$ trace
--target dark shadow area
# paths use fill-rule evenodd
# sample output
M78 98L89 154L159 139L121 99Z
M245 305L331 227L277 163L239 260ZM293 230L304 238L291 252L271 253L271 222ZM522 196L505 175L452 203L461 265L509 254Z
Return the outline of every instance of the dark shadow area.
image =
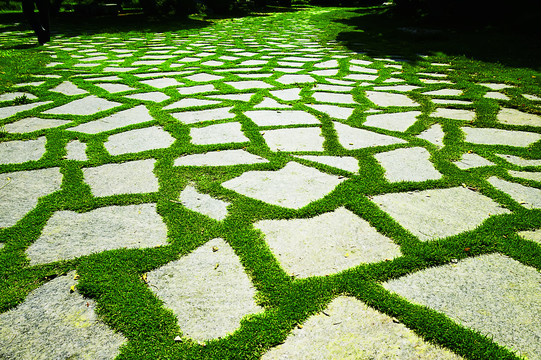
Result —
M442 53L451 56L464 56L470 59L500 64L515 67L526 67L541 71L541 31L535 13L520 17L515 16L484 18L471 15L464 17L451 17L447 16L433 17L417 13L405 13L398 11L394 5L387 6L355 9L356 16L346 19L334 20L354 28L354 30L341 32L337 39L353 51L364 52L371 57L391 57L414 61L419 60L419 55L435 55Z

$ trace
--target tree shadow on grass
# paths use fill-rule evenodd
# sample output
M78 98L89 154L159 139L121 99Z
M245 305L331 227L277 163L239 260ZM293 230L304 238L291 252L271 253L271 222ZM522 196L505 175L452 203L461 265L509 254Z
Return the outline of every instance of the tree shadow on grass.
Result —
M363 8L353 11L358 15L347 19L335 20L354 28L352 30L343 32L338 35L338 40L354 51L363 52L372 57L400 58L415 62L420 59L419 55L437 55L442 53L451 56L464 56L470 59L502 64L508 66L530 68L541 71L541 36L537 22L523 19L510 20L499 22L476 21L470 18L466 21L457 21L461 19L449 19L442 21L415 16L406 16L399 13L391 6L385 7Z

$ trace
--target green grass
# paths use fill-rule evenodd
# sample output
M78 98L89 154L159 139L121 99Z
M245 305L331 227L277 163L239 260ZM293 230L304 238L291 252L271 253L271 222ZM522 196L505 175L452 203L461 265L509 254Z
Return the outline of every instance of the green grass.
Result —
M288 102L295 109L311 113L321 119L326 155L344 155L357 157L361 167L358 175L306 161L299 162L347 179L329 195L298 210L286 209L242 196L221 186L223 182L252 170L278 170L293 158L287 153L271 152L266 145L258 127L242 114L270 94L264 89L248 103L225 101L219 106L232 106L250 142L202 146L190 144L189 129L161 108L182 98L174 89L163 90L171 99L162 104L146 103L154 121L94 135L64 131L70 125L24 134L3 133L0 141L47 138L47 152L40 161L0 166L0 173L54 167L59 167L64 175L61 190L40 199L38 206L14 226L0 230L0 241L6 245L0 252L0 311L7 311L23 301L29 292L57 276L76 269L80 277L77 287L81 293L97 302L97 311L105 322L128 339L118 359L255 359L271 348L283 342L294 328L325 308L338 295L351 295L382 312L397 319L425 339L448 348L467 359L517 359L515 355L478 333L459 325L440 313L408 302L384 289L382 282L457 259L498 252L541 271L541 246L518 236L517 231L541 228L541 210L528 210L489 184L485 179L494 175L511 180L505 169L519 169L493 154L504 153L529 158L541 158L541 142L526 148L475 145L463 143L460 121L430 118L426 115L435 107L421 91L436 90L446 86L421 84L415 73L440 70L430 62L448 62L455 70L448 75L464 93L461 98L473 101L473 105L456 107L476 110L480 115L470 126L518 129L497 123L494 117L501 102L483 98L478 82L500 82L516 86L502 91L511 98L507 106L540 114L539 105L522 97L522 93L541 94L538 71L529 67L518 67L443 50L432 52L405 38L394 38L398 33L384 21L387 14L373 15L374 10L330 9L314 15L310 13L280 14L239 19L174 21L164 20L137 27L139 19L120 20L121 24L102 26L91 21L73 27L73 18L58 24L58 32L67 36L78 36L77 41L90 41L97 34L110 43L136 38L144 39L128 46L140 56L156 32L163 32L166 45L198 33L224 31L223 38L257 27L264 19L279 32L289 28L293 20L315 24L321 44L337 38L343 42L328 48L343 51L370 48L368 55L377 57L402 56L410 58L422 49L428 58L415 57L395 76L424 87L410 94L424 114L416 124L403 133L370 128L375 132L405 139L410 143L348 151L339 143L330 118L304 105L312 101L313 86L301 84L303 100ZM244 319L240 329L230 336L201 345L189 339L176 344L173 339L182 333L172 312L166 309L142 279L143 275L187 254L217 236L225 239L235 251L258 292L257 301L266 311ZM284 271L253 223L263 219L307 218L332 211L343 205L401 246L402 256L391 261L361 265L331 276L300 279ZM47 221L55 211L68 210L83 212L106 206L155 203L168 228L168 246L149 249L120 249L45 265L30 266L24 252L39 236ZM448 187L467 186L475 189L511 210L512 214L492 217L474 230L436 241L422 242L377 207L369 198L380 194ZM77 62L74 52L58 50L56 60L41 48L17 48L28 39L9 39L0 50L0 92L10 92L14 84L34 80L41 74L56 74L62 78L43 78L44 85L22 89L34 93L41 101L54 100L48 109L85 96L68 97L48 91L67 79L96 95L122 104L121 111L142 103L109 93L74 75L71 66ZM83 181L82 168L149 158L158 159L155 171L161 189L157 193L124 195L95 198ZM426 147L435 166L444 176L438 181L390 183L384 179L384 170L372 156L376 153L410 145ZM108 155L103 144L111 134L158 124L177 139L170 148L116 156ZM240 148L268 159L270 163L246 166L216 167L173 167L173 161L181 155ZM183 188L191 182L198 190L231 203L228 219L219 222L188 210L175 202ZM470 150L499 165L463 171L451 163ZM51 117L85 123L118 111L112 110L91 116L44 116L41 108L21 113L2 121L3 125L29 116ZM359 105L346 124L363 128L369 104L361 87L352 92ZM75 138L87 144L88 161L65 161L65 145ZM442 150L416 136L437 121L446 133ZM120 74L121 82L142 91L155 91L131 74ZM277 89L289 87L275 81L282 73L274 73L269 80ZM51 60L65 63L54 69L43 67ZM251 37L264 42L267 33L253 33ZM360 22L370 30L361 31L357 14L370 21ZM339 77L348 73L345 61L341 61ZM522 184L539 187L534 181L512 179ZM215 85L220 91L227 92L233 89L225 84ZM447 47L461 49L460 37ZM538 127L518 127L522 130L541 133ZM264 74L275 65L272 61L261 70ZM99 75L102 67L87 71L91 75ZM223 82L237 80L234 75L225 75ZM372 67L382 69L384 62L376 60ZM237 38L235 46L244 47L243 38ZM177 76L188 86L197 84ZM224 53L219 52L206 60L216 59ZM323 60L330 60L333 53L325 53ZM168 71L169 61L160 67ZM349 56L367 59L364 54ZM6 105L15 105L23 100L16 100ZM193 97L203 99L206 93Z

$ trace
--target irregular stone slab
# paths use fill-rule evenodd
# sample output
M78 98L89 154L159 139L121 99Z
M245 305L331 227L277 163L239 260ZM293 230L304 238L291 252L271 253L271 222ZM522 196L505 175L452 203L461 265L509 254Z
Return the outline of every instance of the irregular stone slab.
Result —
M208 242L191 253L158 269L149 272L147 278L150 288L164 302L164 306L172 310L178 320L178 324L184 335L197 341L201 342L226 336L239 328L241 319L248 315L258 313L264 310L253 301L256 293L237 256L233 250L223 239L217 238Z
M335 131L337 132L339 142L345 149L352 150L369 147L390 145L402 143L406 143L406 141L395 137L375 133L367 130L355 128L338 122L333 122Z
M371 61L359 59L352 59L348 61L352 64L359 65L370 65L374 62Z
M538 230L530 231L522 231L517 234L520 236L528 240L536 242L540 244L541 244L541 229L536 229Z
M374 155L376 159L382 166L385 170L385 177L389 182L410 181L416 181L439 180L443 175L437 171L429 160L430 154L426 149L417 146L413 148L403 148L376 154Z
M123 73L139 69L136 67L121 67L109 66L104 68L103 68L102 72L107 73L107 72L116 73Z
M289 109L292 107L291 106L278 103L276 100L269 98L264 98L262 102L257 105L254 106L254 108L274 108Z
M353 157L327 156L298 155L297 154L296 158L300 158L306 160L327 165L336 168L350 172L355 173L359 172L359 163L357 159Z
M92 194L98 197L125 194L145 193L158 192L158 181L153 172L155 162L154 158L145 160L134 161L117 164L108 164L90 168L83 168L84 181L90 186Z
M77 358L100 359L114 359L119 353L119 348L128 341L121 335L114 332L99 319L95 311L96 304L93 300L85 298L76 291L72 293L68 290L78 283L74 279L74 271L64 276L59 276L33 291L27 296L24 302L13 309L0 315L0 357L7 359L29 360L42 359L73 359Z
M463 90L451 89L442 89L438 90L430 91L427 92L423 92L424 95L435 96L459 96L463 94Z
M185 77L185 78L191 81L198 82L208 82L215 81L223 79L223 78L224 77L215 75L204 73L199 73L197 74L192 75Z
M147 109L143 104L130 109L121 111L112 115L96 120L92 121L69 128L66 130L80 132L88 134L95 134L113 130L136 124L147 122L154 120Z
M403 92L407 92L420 88L419 86L407 85L395 85L393 86L378 86L373 88L373 90L378 91L390 91Z
M373 201L384 211L402 226L423 241L431 240L456 235L466 231L473 230L492 215L509 214L509 210L503 208L491 199L476 192L462 187L444 189L435 189L415 192L399 193L391 193L373 197Z
M237 101L248 102L255 93L243 93L241 94L226 94L210 95L206 96L209 98L213 98L223 100L228 100Z
M508 257L498 254L491 254L463 260L456 265L448 265L426 269L383 284L387 290L397 293L411 301L444 313L459 324L473 329L491 338L501 346L505 346L511 350L530 359L541 359L541 345L538 339L539 325L541 321L539 310L541 306L541 290L539 286L541 275L536 269L524 265Z
M497 115L498 122L509 125L530 126L541 127L541 116L536 115L527 113L514 109L506 108L502 108Z
M308 83L317 82L314 78L309 75L286 74L277 79L276 80L276 81L285 85L287 85L299 83Z
M366 91L366 95L369 100L375 104L380 107L388 107L392 106L409 107L415 107L420 105L407 97L407 96L400 94L372 91Z
M486 166L491 166L496 164L474 153L466 153L462 155L461 160L453 163L462 170Z
M444 145L443 140L445 136L445 134L440 124L434 124L428 129L424 131L415 137L428 141L438 147L438 148L442 148Z
M535 96L537 95L526 94L522 94L522 96L529 100L534 101L541 101L541 97Z
M59 93L65 95L70 96L86 94L88 93L88 91L81 89L71 82L69 81L64 81L56 87L52 89L48 90L50 91Z
M486 98L507 101L511 99L506 95L498 92L488 92L483 96Z
M432 99L432 102L435 104L446 105L473 105L473 102L464 100L454 99Z
M320 124L320 121L314 116L306 112L297 110L285 111L261 110L256 111L247 111L243 113L259 126L280 126L291 125L314 124Z
M536 172L518 171L508 170L509 174L514 177L531 180L534 181L541 182L541 172Z
M167 106L163 107L163 110L169 110L178 108L182 108L193 107L202 106L215 105L221 103L218 101L209 100L201 99L185 98L178 101Z
M84 98L73 101L61 106L45 111L44 114L63 115L91 115L117 107L123 104L96 97L97 96L91 95Z
M142 205L113 206L96 209L85 213L78 213L71 211L58 211L48 220L39 238L27 249L26 253L30 260L31 265L43 264L80 257L109 250L124 248L146 248L167 245L167 228L161 217L157 214L155 204L140 204Z
M314 67L319 68L335 68L339 66L339 64L337 60L330 60L323 62L314 64Z
M398 131L402 132L406 130L417 121L417 117L422 113L419 111L407 111L409 112L389 113L371 115L367 116L366 120L362 125L380 128L393 131Z
M354 88L350 86L336 85L322 84L318 84L312 89L315 91L320 91L341 92L347 92L347 93L351 92Z
M228 213L227 208L230 204L230 203L214 198L207 194L199 193L194 187L189 185L180 194L179 200L186 208L210 217L218 221L224 220Z
M493 90L502 90L507 88L511 88L514 87L506 84L496 83L479 83L476 85L480 85L486 87L487 87Z
M320 102L344 104L356 104L356 103L351 94L342 94L323 92L315 92L312 96L316 101Z
M304 166L295 162L289 162L285 167L277 171L252 171L246 172L240 176L222 183L223 187L237 192L243 195L250 197L275 205L295 209L299 209L314 201L321 199L333 190L338 185L345 180L333 175L326 174L312 168Z
M165 95L164 93L158 92L148 92L144 93L141 93L129 95L124 96L127 98L145 101L160 102L164 101L169 99L169 96Z
M223 66L224 62L211 60L209 61L207 61L200 64L204 66L215 67Z
M233 143L246 142L250 140L244 135L241 129L241 124L237 122L232 122L228 123L217 124L199 128L190 128L190 135L192 139L192 143L198 145L203 145L227 143Z
M172 113L170 115L185 124L190 124L207 121L220 120L233 118L237 115L229 111L233 109L233 107L224 107L226 108L209 109L207 110L191 111Z
M293 152L298 151L322 151L324 150L323 146L324 138L321 134L321 129L319 128L292 128L286 129L266 130L261 133L267 144L272 151L289 151Z
M379 76L378 75L362 74L350 74L346 76L345 75L344 79L360 81L372 81L376 80Z
M263 89L272 88L273 86L268 84L263 81L259 80L244 80L246 81L226 82L224 83L228 85L229 85L238 90L257 89Z
M143 60L139 61L135 61L130 65L137 66L154 66L163 64L166 61L164 60Z
M8 93L0 94L0 102L6 101L10 101L14 100L18 98L25 98L29 100L33 100L38 99L36 96L30 93L26 92L11 92L13 93ZM18 86L22 86L20 83Z
M300 278L304 278L312 276L322 276L334 274L363 263L372 263L394 258L401 255L399 248L388 238L380 234L366 221L344 208L339 208L333 212L320 215L313 218L305 219L279 220L266 220L255 222L254 227L265 233L265 240L285 271Z
M431 117L438 117L456 120L470 121L474 120L476 115L474 111L468 110L455 109L443 108L439 108L431 114Z
M209 153L187 155L177 158L174 163L174 166L226 166L246 164L268 163L268 160L258 156L254 155L243 150L223 150L225 151L207 152Z
M506 160L506 161L515 165L523 167L528 166L541 166L541 159L537 160L533 159L525 159L517 156L505 154L495 154L495 155L500 157Z
M279 90L269 91L269 92L272 96L276 97L281 100L286 101L291 101L300 100L301 98L300 94L301 90L300 88L291 88L293 89L289 89Z
M20 140L0 142L0 164L8 164L23 163L29 161L37 161L45 154L46 150L45 145L47 141L45 137L40 137L35 140Z
M5 119L10 117L21 112L31 110L38 107L51 103L53 101L43 101L45 102L40 102L28 104L18 105L3 107L0 108L0 119Z
M350 65L349 68L350 71L354 72L369 73L375 74L379 71L376 69L368 68L361 66L354 65Z
M352 297L340 296L332 301L324 312L314 315L304 323L302 328L295 328L283 344L279 345L263 355L261 360L302 359L407 359L426 360L457 360L462 358L448 351L425 341L402 324L396 322L396 320L369 307L362 302Z
M313 104L304 104L307 106L317 111L322 112L328 115L333 118L339 119L346 120L351 116L354 110L353 108L349 108L338 106L333 105Z
M9 133L29 133L35 131L52 128L58 127L66 124L70 122L69 120L47 119L43 119L34 117L22 119L13 123L8 124L4 125L4 130Z
M526 208L531 209L541 208L541 190L536 188L530 187L515 183L503 180L494 176L487 179L490 184L499 190L507 194L514 200Z
M213 84L206 84L206 85L202 85L190 86L178 88L176 90L182 95L190 95L202 93L215 91L216 90Z
M169 87L176 86L180 86L184 84L180 82L173 78L157 78L159 79L154 79L139 81L143 84L156 88L163 89Z
M136 90L136 89L124 84L112 83L99 83L95 85L110 93L116 93L134 90Z
M167 132L163 128L155 126L147 128L133 130L117 134L111 135L104 144L107 151L114 156L129 153L133 153L151 150L166 148L172 145L176 139Z
M466 136L464 141L470 143L488 145L504 145L520 147L526 147L540 140L541 140L541 134L521 131L515 131L498 129L488 128L479 128L463 127L462 129Z
M62 175L57 167L48 169L32 170L0 174L0 227L10 227L14 225L38 204L38 199L61 189Z
M86 153L86 143L83 143L77 140L75 140L67 143L66 148L66 155L65 159L67 160L71 160L84 161L88 160Z

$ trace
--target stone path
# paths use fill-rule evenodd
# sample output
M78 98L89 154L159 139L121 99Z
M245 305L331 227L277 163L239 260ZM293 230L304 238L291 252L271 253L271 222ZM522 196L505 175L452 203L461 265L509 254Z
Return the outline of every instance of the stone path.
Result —
M500 110L489 115L455 81L453 65L424 59L411 77L411 64L391 59L376 59L318 40L318 29L311 17L325 12L317 9L304 12L224 21L203 30L147 34L143 37L59 36L44 48L52 58L45 68L0 97L0 120L4 131L0 144L0 264L7 287L0 316L0 359L112 359L121 354L134 354L147 343L136 334L152 332L158 352L191 358L214 358L212 351L236 358L293 359L443 359L478 358L483 351L541 360L541 239L541 117L510 107L513 95L537 104L541 98L500 82L476 84L484 99ZM131 282L131 294L116 295L116 283ZM163 328L133 319L133 313L145 313ZM426 335L443 332L455 328L457 341ZM419 322L409 315L412 310L427 318ZM24 282L15 296L17 273ZM124 264L128 275L109 264ZM24 94L28 104L13 103ZM479 341L486 347L474 352ZM0 40L14 35L4 31Z

